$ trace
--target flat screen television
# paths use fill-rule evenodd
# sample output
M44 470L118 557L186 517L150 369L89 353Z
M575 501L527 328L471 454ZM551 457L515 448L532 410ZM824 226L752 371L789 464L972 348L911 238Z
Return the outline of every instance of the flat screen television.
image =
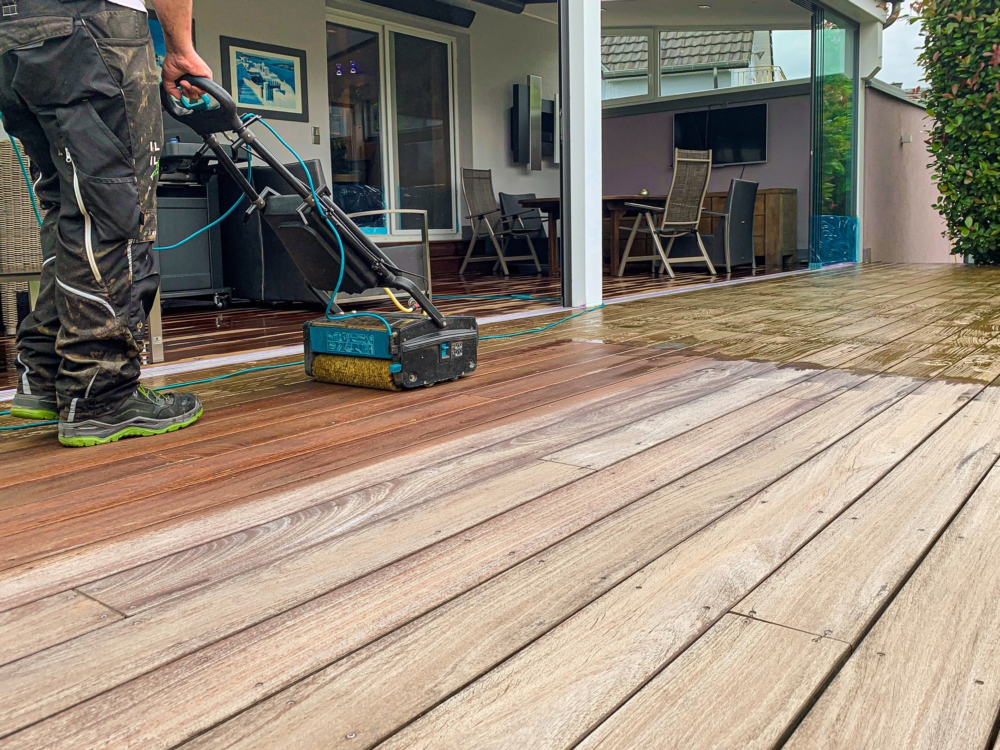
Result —
M713 165L737 165L767 162L767 103L746 106L730 107L679 113L674 115L674 148L713 151Z

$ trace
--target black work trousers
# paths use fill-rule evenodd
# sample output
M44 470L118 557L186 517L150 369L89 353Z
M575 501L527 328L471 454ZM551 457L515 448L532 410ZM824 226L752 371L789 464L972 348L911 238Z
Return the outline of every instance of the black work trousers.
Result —
M151 249L156 237L155 193L163 129L158 94L158 76L146 14L99 0L17 0L16 13L0 17L0 111L6 131L18 139L41 175L34 188L44 215L41 237L44 264L37 307L19 327L17 342L18 390L32 395L56 398L63 421L74 422L113 412L136 388L147 318L159 283L158 263Z

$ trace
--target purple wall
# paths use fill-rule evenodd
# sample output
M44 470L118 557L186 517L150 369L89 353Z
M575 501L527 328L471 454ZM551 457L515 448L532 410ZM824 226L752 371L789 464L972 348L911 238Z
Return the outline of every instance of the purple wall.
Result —
M673 112L657 113L605 119L603 123L603 191L605 195L634 194L644 188L655 194L666 194L669 190L672 174ZM797 96L767 100L769 123L768 163L745 166L744 179L759 181L761 188L794 188L798 190L798 248L808 247L808 222L810 185L810 96ZM727 191L731 179L740 177L743 166L714 168L709 190L717 192Z
M932 208L939 195L927 164L932 160L925 143L931 123L924 109L871 87L866 89L864 214L863 225L863 247L872 249L872 261L935 263L954 262L956 258L950 255L951 242L942 236L946 224L940 214ZM903 142L902 136L912 136L912 142Z

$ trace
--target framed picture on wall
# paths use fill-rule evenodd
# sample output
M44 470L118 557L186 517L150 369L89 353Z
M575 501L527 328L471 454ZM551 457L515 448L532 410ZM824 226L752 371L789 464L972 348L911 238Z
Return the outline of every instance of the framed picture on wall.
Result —
M307 86L306 51L223 36L221 40L222 84L232 95L238 106L240 114L258 113L269 119L279 119L303 122L309 122Z

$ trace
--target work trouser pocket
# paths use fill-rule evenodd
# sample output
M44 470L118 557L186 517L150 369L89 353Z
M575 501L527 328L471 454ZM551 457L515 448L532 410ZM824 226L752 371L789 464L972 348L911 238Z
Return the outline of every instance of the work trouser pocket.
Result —
M157 221L155 197L163 132L162 113L158 91L160 78L146 16L141 12L105 12L87 18L88 27L95 38L101 57L125 100L128 124L130 152L134 161L134 172L137 180L139 205L142 213L140 241L155 241Z
M125 147L103 121L88 100L72 107L56 109L56 115L62 135L67 161L72 166L74 191L80 211L101 242L114 242L139 238L141 233L141 214L136 176L131 157Z

